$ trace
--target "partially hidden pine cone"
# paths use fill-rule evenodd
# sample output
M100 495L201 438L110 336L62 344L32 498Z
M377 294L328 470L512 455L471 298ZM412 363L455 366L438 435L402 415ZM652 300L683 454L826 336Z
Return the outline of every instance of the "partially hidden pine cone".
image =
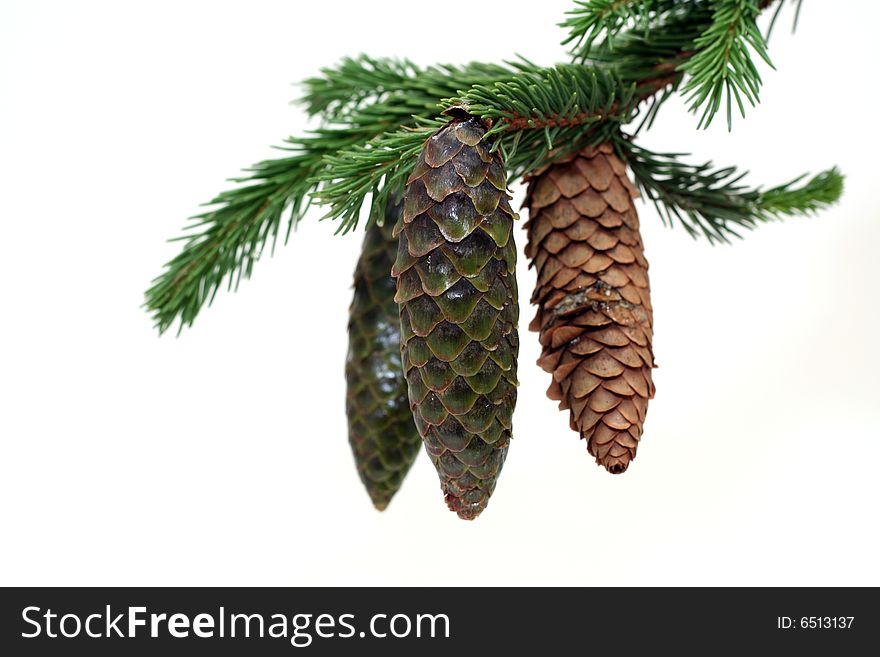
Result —
M390 202L386 209L384 226L373 224L367 229L354 277L354 292L348 323L349 345L345 368L347 388L346 407L350 443L359 475L375 507L383 511L401 485L420 449L421 441L410 410L400 351L400 328L398 306L394 300L395 284L390 272L397 249L397 239L392 236L393 228L402 211L402 201Z
M516 399L517 334L518 310L515 270L516 252L511 228L515 214L510 208L504 168L498 154L491 153L484 123L457 110L452 120L426 141L406 187L404 214L395 231L400 241L393 273L397 280L396 300L400 305L403 359L413 416L431 459L438 472L447 505L463 519L473 519L484 509L494 489L511 440L512 415Z
M655 391L652 379L652 313L646 262L633 199L638 193L626 175L626 166L607 143L560 160L531 176L526 201L530 215L526 253L537 270L537 284L531 301L539 307L530 329L539 331L542 351L538 364L554 376L547 395L558 402L561 410L570 409L570 426L586 440L589 453L613 475L624 472L636 455L648 404Z

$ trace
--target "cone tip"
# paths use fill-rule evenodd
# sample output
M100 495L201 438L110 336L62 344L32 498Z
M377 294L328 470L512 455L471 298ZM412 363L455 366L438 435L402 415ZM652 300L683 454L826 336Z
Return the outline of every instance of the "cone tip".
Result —
M613 457L605 460L597 460L597 464L603 466L607 472L613 475L617 475L622 474L627 471L628 467L631 462L631 459L627 457Z
M376 510L381 512L386 510L391 500L390 496L383 495L373 491L368 491L370 494L370 498L373 505Z
M449 509L457 514L460 519L467 520L473 520L477 518L485 508L488 500L484 499L478 502L470 503L464 501L460 498L447 494L446 497L446 502Z

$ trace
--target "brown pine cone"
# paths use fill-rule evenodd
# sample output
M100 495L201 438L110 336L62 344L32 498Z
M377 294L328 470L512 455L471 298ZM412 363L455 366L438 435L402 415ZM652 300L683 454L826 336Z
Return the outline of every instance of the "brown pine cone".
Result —
M647 268L633 199L638 193L626 175L626 167L607 143L556 162L531 176L526 201L530 214L526 252L538 274L532 301L539 309L529 329L539 331L543 352L538 364L554 376L547 396L560 402L560 410L570 409L570 426L587 440L588 452L613 475L624 472L636 455L649 399L653 397L652 315Z

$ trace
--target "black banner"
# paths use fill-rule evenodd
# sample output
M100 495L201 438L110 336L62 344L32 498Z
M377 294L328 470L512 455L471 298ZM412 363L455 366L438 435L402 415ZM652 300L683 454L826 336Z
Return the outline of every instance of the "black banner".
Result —
M706 654L734 649L828 650L836 654L851 654L876 640L880 607L875 589L806 588L798 589L636 589L534 589L278 588L26 588L2 590L0 655L84 655L298 654L333 655L380 651L388 655L466 655L555 650L568 652L613 649L620 653L665 649Z

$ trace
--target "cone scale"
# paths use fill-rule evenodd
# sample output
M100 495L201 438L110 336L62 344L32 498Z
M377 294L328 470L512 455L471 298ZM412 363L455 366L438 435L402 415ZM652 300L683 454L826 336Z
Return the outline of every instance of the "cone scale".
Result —
M407 184L403 216L394 231L399 238L398 255L392 271L398 285L395 299L400 306L401 344L411 409L426 449L438 473L447 506L464 519L474 519L487 505L506 457L512 431L512 415L516 399L518 340L518 310L515 271L516 252L512 232L514 213L510 208L505 173L499 155L490 152L491 143L485 138L486 126L477 119L458 111L452 120L427 140Z
M636 455L649 400L653 395L652 312L645 256L633 199L638 194L626 175L626 167L607 143L561 160L531 175L526 201L530 215L526 253L537 272L537 284L531 301L539 307L530 329L539 332L542 351L538 364L553 377L547 395L558 402L561 410L570 410L570 427L586 440L588 451L610 474L624 473Z
M347 387L346 408L350 443L359 475L375 507L384 510L401 485L420 449L421 441L410 410L400 351L400 331L398 307L394 300L395 284L390 272L397 249L397 239L392 236L393 227L402 212L402 202L397 202L386 209L384 226L373 224L367 229L354 277L354 292L348 323L349 344L345 370Z

